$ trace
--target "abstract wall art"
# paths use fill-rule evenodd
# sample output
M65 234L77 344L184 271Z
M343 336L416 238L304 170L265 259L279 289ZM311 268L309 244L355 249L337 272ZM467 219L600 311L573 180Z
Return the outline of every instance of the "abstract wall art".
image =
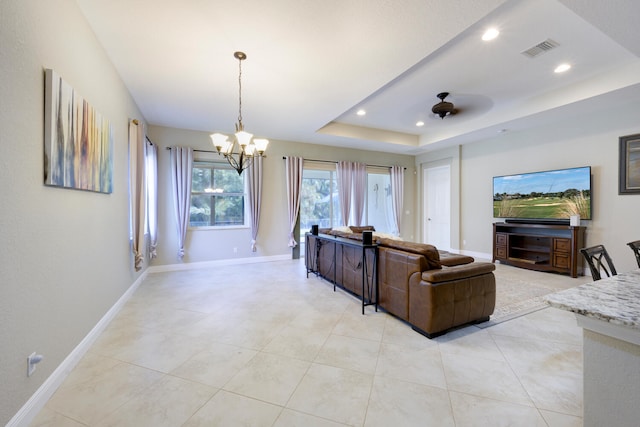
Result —
M45 133L44 137L45 159L44 172L46 185L105 193L111 193L113 189L113 132L109 121L98 112L52 69L45 69Z

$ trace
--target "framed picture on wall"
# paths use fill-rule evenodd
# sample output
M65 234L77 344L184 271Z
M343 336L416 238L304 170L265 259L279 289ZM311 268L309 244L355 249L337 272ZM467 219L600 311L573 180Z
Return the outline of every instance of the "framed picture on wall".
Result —
M640 134L619 137L619 194L640 194Z

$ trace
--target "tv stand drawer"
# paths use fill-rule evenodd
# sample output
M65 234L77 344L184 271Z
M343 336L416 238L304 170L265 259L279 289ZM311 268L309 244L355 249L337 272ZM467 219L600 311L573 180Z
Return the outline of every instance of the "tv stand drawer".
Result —
M569 239L560 239L556 238L555 240L554 238L554 251L557 252L570 252L571 248L571 240Z
M564 254L560 254L556 253L553 257L553 266L557 268L566 269L570 268L570 257L568 253Z

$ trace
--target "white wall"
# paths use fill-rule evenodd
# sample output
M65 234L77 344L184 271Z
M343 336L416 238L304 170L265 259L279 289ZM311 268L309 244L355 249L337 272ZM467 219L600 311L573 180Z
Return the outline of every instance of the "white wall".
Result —
M132 284L137 277L132 268L128 237L127 127L129 118L142 118L136 106L73 0L1 0L0 5L0 181L0 378L0 425L5 425ZM114 192L109 195L43 186L44 68L53 68L98 111L111 120L114 133ZM26 357L35 351L45 356L32 377L26 376Z
M586 228L586 245L604 244L610 253L619 272L638 267L632 254L626 243L640 238L640 223L638 219L640 210L640 195L618 195L618 170L619 162L618 137L626 135L640 133L640 105L622 104L606 107L603 111L577 116L572 119L546 127L527 131L507 132L493 138L461 146L460 165L460 234L459 247L468 252L490 256L492 249L492 225L494 221L492 209L492 176L579 166L592 166L592 192L593 220L581 222ZM425 154L418 159L420 164L451 155L449 150Z
M410 212L404 219L402 234L406 239L412 239L415 233L413 225L415 184L415 172L414 157L375 152L282 141L272 140L269 145L263 165L264 180L262 212L257 243L257 253L250 252L251 233L249 229L215 230L188 230L184 258L181 262L177 257L177 237L173 215L173 202L168 196L170 191L169 160L169 152L165 147L180 145L200 150L213 150L208 133L155 126L150 126L148 134L151 140L159 146L159 229L158 258L152 261L152 265L160 265L266 257L291 256L291 250L288 246L288 217L286 199L286 186L284 156L299 156L309 159L334 161L339 160L361 161L368 164L385 166L397 164L407 167L405 174L405 210Z

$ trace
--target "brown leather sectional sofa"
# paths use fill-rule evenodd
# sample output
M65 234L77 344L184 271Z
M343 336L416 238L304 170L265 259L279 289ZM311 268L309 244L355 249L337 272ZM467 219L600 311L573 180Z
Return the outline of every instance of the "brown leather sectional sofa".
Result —
M437 250L434 246L385 238L377 238L378 250L377 270L378 280L377 303L387 312L407 322L417 331L430 338L440 335L455 327L471 323L487 321L495 309L496 291L494 271L496 266L489 262L475 262L472 257ZM362 294L362 273L361 252L356 249L335 249L340 246L327 244L316 246L315 236L307 235L307 270L314 271L342 287L359 296ZM354 233L344 233L327 230L319 231L353 239L361 239L362 226ZM372 264L368 264L369 273L373 271Z

